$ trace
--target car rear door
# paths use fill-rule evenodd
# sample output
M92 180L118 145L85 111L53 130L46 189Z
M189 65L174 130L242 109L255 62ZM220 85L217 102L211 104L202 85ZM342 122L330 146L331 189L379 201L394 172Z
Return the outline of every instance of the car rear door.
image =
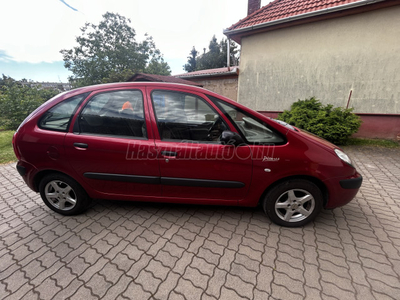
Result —
M91 95L73 121L73 129L68 132L65 139L65 148L68 160L80 179L103 197L108 197L118 199L129 199L136 196L145 197L161 196L160 176L153 135L151 130L147 109L147 103L144 99L144 88L136 88L134 89L118 89L102 90Z
M148 89L149 109L151 113L153 129L155 133L155 142L157 149L157 158L159 162L162 187L162 196L170 201L185 201L189 199L195 203L201 201L205 203L216 203L220 201L230 201L234 203L245 198L251 182L252 168L251 152L249 147L245 145L240 147L222 145L218 139L223 130L233 130L225 118L219 114L218 110L210 101L200 94L183 89L170 89L153 87Z

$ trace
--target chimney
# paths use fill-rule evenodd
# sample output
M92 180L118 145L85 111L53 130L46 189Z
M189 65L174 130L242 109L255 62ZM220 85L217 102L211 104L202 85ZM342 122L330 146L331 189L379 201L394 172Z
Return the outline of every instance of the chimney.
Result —
M261 4L261 0L248 0L248 15L249 15L258 10L259 8L260 10Z

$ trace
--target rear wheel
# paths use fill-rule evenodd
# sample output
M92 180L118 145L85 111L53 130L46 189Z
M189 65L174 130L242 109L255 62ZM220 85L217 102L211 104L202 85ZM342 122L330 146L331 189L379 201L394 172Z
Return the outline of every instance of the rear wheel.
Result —
M54 173L46 176L42 179L39 185L39 189L42 199L47 206L54 211L63 215L73 215L81 213L87 208L90 203L90 199L85 191L76 181L65 175Z
M315 184L309 181L300 179L295 179L286 181L276 186L269 191L264 199L263 206L265 212L272 221L277 224L288 227L297 227L302 226L310 222L318 215L322 208L323 198L321 191Z

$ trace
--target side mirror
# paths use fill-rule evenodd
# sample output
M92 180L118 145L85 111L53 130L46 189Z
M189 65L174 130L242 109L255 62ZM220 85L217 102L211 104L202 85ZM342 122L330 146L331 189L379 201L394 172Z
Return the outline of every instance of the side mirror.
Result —
M223 131L221 135L220 140L223 145L232 145L237 147L241 145L244 145L245 143L241 136L238 134L231 131L225 130L227 131Z

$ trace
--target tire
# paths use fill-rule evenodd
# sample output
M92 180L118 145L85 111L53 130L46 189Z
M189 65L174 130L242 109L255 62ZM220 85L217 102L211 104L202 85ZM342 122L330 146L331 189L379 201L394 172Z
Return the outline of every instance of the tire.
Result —
M43 201L49 208L58 213L64 215L75 215L81 213L86 210L89 205L91 200L85 191L76 181L65 175L56 173L53 173L45 176L40 182L39 187L40 194Z
M292 179L279 184L271 189L264 198L263 205L264 210L268 217L276 224L287 227L300 227L314 220L321 210L323 203L323 198L321 190L313 183L309 181L300 179Z

